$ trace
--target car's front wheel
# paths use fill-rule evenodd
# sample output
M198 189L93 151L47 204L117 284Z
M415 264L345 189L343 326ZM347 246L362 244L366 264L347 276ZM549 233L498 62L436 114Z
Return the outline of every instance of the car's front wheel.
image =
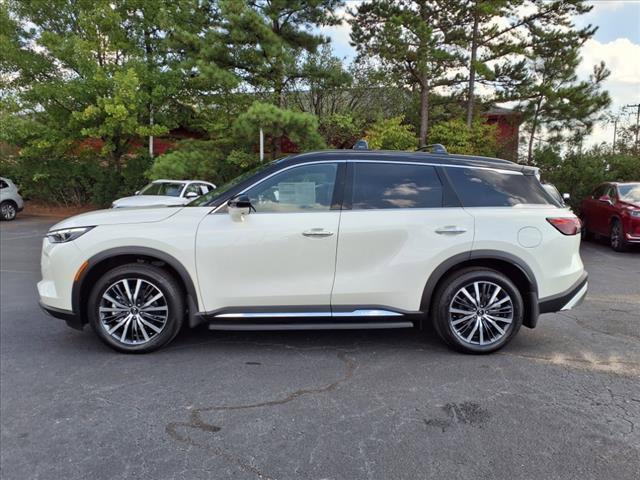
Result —
M621 252L626 251L627 245L624 239L624 234L622 226L619 220L614 219L611 224L610 234L609 239L611 248L617 252Z
M181 327L185 313L182 289L174 277L160 267L142 263L124 265L113 269L104 274L96 283L89 298L88 309L89 323L102 341L109 346L119 351L129 353L146 353L164 346L176 336Z
M436 292L432 312L435 328L439 335L448 345L461 352L479 354L493 352L503 347L514 337L522 324L524 309L522 297L518 289L508 277L497 271L480 267L471 267L456 272L448 277Z
M0 218L6 221L10 221L15 219L17 214L17 208L15 203L11 201L5 201L0 204Z

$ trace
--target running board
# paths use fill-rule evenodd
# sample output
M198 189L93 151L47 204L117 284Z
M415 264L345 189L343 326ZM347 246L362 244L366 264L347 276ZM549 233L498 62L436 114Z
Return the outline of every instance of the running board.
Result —
M359 322L312 322L308 321L304 322L278 323L254 323L254 324L234 322L218 322L214 321L210 322L208 328L212 330L245 331L266 331L289 330L341 330L374 329L413 328L415 323L409 321L379 321L369 322L365 321Z

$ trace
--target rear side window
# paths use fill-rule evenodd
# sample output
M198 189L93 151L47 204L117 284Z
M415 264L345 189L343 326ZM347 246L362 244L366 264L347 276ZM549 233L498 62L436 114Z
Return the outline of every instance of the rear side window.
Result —
M434 168L430 166L390 163L353 163L353 194L352 209L426 208L437 208L443 206L443 191L441 182Z
M497 172L492 170L472 168L447 168L447 173L461 202L464 207L474 207L511 206L522 204L554 204L536 177L532 175L513 174Z

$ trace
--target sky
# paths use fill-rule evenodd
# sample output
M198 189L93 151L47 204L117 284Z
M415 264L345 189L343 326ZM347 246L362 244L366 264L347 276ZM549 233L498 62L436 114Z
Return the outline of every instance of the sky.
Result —
M609 92L613 102L609 110L612 114L621 116L621 121L626 123L635 122L635 109L621 110L626 105L640 103L640 0L594 0L589 2L594 7L590 12L575 19L576 25L582 27L591 24L599 27L594 37L585 44L582 51L583 60L577 72L580 79L587 79L595 64L604 61L611 72L610 76L603 85ZM350 26L344 21L342 25L321 28L321 32L331 38L335 55L347 61L352 60L356 52L349 44ZM589 145L605 142L611 142L613 138L613 123L600 122L595 128L587 142ZM359 0L347 0L347 8L352 8L360 4Z

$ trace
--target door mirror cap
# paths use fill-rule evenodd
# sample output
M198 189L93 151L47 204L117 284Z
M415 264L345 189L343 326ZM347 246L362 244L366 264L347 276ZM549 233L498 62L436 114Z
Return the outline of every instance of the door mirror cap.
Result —
M232 198L227 202L228 212L234 221L244 221L244 217L250 213L253 209L255 212L255 208L252 206L250 198L246 195L242 194Z
M189 199L193 199L198 197L201 195L199 195L195 192L189 192L185 194L185 198Z
M599 201L604 203L613 204L613 202L610 196L608 195L604 195L598 198Z
M562 196L563 200L567 201L570 200L571 197L569 193L563 193Z
M139 190L135 192L134 195L139 195L140 194L140 190Z

